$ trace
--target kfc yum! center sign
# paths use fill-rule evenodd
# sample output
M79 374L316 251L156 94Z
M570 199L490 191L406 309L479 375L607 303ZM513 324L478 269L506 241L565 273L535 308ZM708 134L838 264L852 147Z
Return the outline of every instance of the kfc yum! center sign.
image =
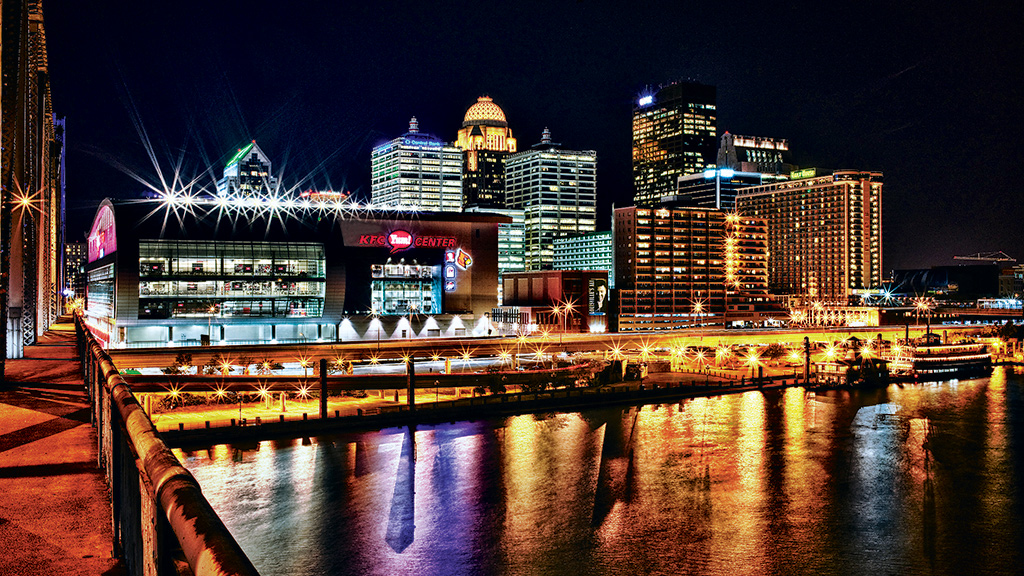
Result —
M361 246L378 247L389 247L392 254L411 248L455 248L457 240L454 236L443 236L417 235L405 230L395 230L385 234L360 234L357 244Z

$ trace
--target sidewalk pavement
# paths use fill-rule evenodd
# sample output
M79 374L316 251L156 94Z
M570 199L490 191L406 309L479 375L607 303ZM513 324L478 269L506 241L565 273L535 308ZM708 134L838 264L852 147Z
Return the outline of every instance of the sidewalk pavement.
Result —
M38 344L26 347L24 359L6 360L6 381L0 385L0 549L0 575L33 575L124 574L123 562L112 557L111 504L103 472L97 465L96 433L90 423L89 404L76 354L74 324L68 316L49 328Z

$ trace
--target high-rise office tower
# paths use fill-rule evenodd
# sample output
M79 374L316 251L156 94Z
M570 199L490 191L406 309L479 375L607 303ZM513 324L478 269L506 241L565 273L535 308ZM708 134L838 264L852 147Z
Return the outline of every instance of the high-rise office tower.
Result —
M463 207L473 206L499 208L505 207L505 160L508 155L516 152L516 140L513 136L503 111L490 97L483 96L466 111L462 127L458 134L456 145L463 150Z
M596 152L568 150L551 141L550 132L545 128L541 141L529 150L507 157L505 173L507 206L525 211L526 270L552 269L554 258L554 238L594 231L596 214Z
M674 194L679 176L701 172L715 165L718 145L716 129L716 90L714 86L691 83L673 83L652 94L646 94L638 99L633 109L633 136L632 159L635 194L634 200L637 206L648 206L656 204L662 196Z
M768 295L766 262L768 255L764 220L713 209L682 209L627 207L614 209L613 223L616 287L618 298L618 329L622 331L671 329L710 324L727 324L742 321L763 321L766 314L779 316Z
M67 242L65 245L65 272L64 270L65 284L64 289L69 291L72 296L78 298L84 298L86 285L84 268L87 261L87 247L85 242Z
M375 147L371 154L371 186L372 202L375 207L457 212L462 210L462 154L459 148L446 145L440 138L420 132L417 120L414 116L410 121L408 133Z
M882 172L843 170L816 175L811 169L810 177L746 188L737 195L737 209L743 215L766 219L769 254L769 287L773 293L794 295L814 303L847 305L850 296L879 285L882 279Z
M224 169L222 178L217 182L217 196L222 197L239 197L270 196L278 193L278 179L272 175L272 166L270 161L254 140L241 149L229 160Z

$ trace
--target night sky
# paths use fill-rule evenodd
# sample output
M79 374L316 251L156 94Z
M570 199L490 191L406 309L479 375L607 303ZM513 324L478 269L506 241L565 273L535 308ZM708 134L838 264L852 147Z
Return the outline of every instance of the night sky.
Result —
M143 142L149 141L165 178L176 170L212 190L225 161L243 144L255 138L289 186L343 189L369 200L369 152L375 144L406 132L409 116L417 116L422 131L453 141L467 107L485 93L504 109L521 150L538 141L547 126L557 143L598 152L599 229L608 229L610 205L631 205L630 126L632 102L645 87L687 79L718 86L718 132L786 138L798 165L884 171L884 269L950 264L952 255L1001 250L1024 261L1020 166L1024 159L1021 66L1024 54L1024 4L1019 1L954 3L913 1L857 2L847 9L817 2L700 3L592 2L420 2L410 3L220 2L177 0L173 2L45 2L44 7L55 112L67 118L69 239L80 238L102 197L136 198L147 188L131 175L158 186L158 174Z

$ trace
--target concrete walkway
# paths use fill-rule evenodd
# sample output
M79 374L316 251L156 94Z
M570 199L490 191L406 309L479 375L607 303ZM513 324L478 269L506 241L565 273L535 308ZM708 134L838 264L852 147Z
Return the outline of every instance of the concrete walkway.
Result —
M85 391L74 344L74 325L70 318L62 318L36 344L25 348L25 359L7 360L5 384L0 385L0 550L0 575L33 575L124 574L123 564L112 556L110 499L102 470L97 467L96 433L90 423L89 402Z

